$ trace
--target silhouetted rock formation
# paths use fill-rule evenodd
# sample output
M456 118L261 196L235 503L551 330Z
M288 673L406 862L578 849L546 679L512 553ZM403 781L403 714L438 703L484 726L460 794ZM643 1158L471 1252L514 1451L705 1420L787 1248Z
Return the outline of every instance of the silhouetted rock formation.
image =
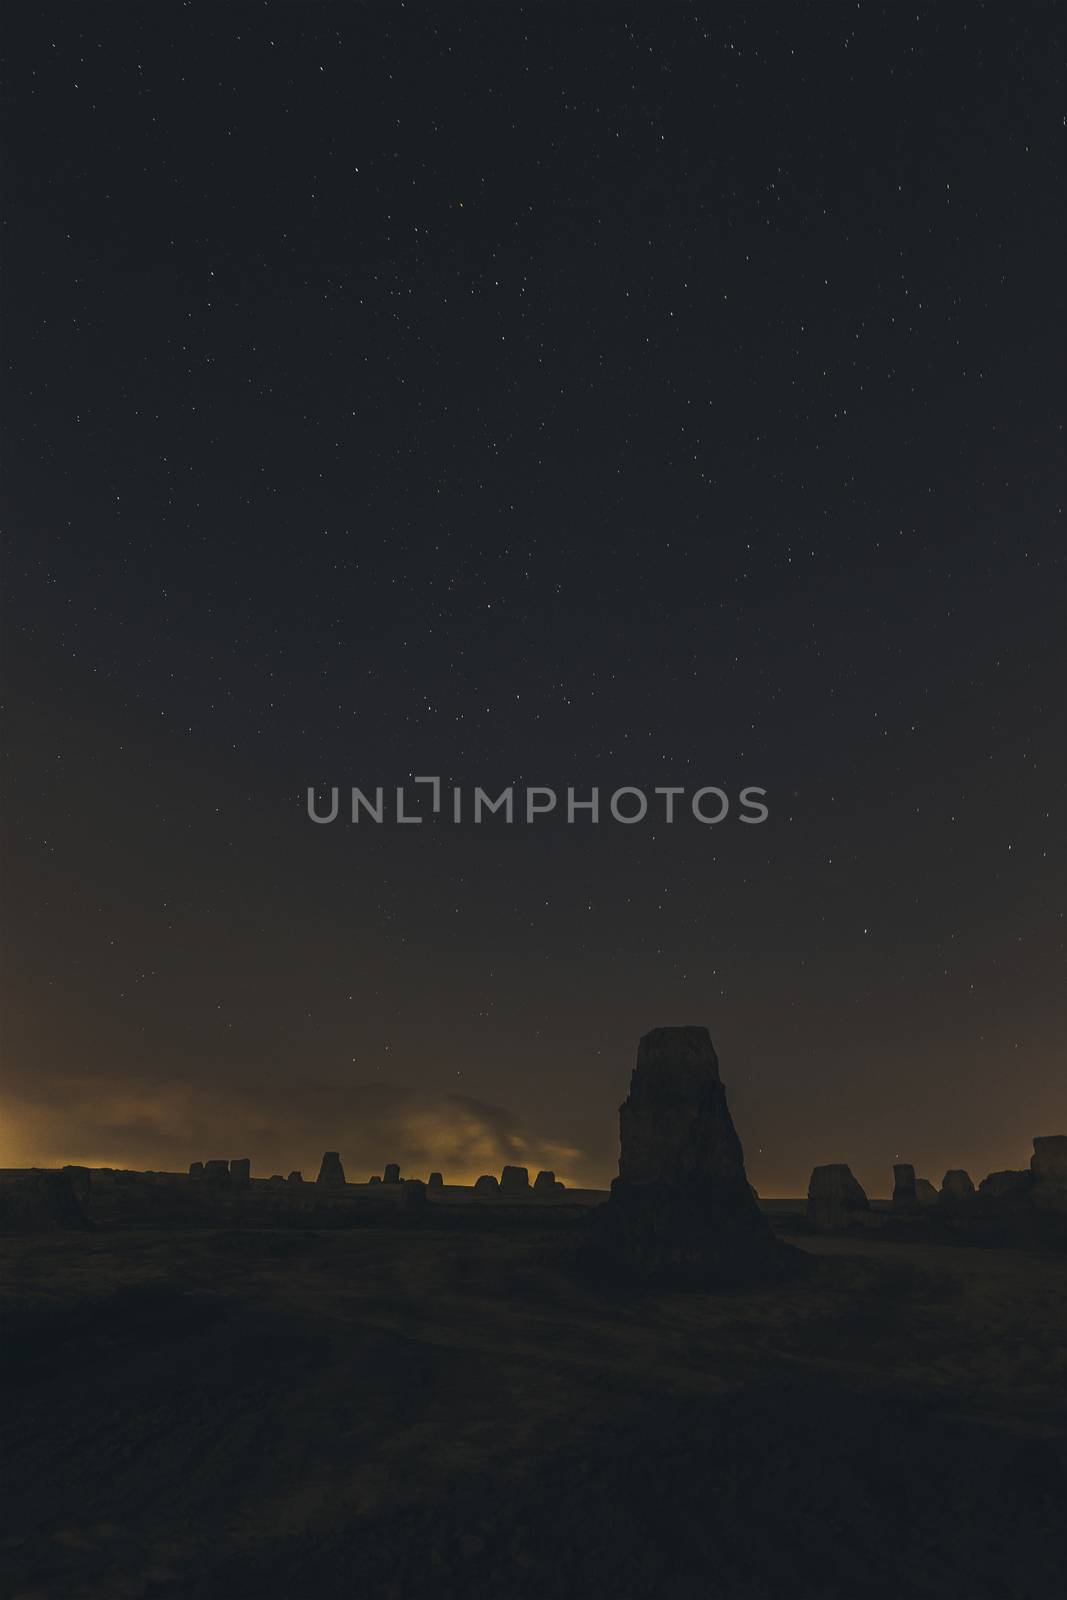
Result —
M915 1178L915 1193L918 1204L922 1207L935 1206L938 1202L938 1192L935 1186L926 1178Z
M987 1199L1005 1200L1010 1198L1015 1201L1029 1202L1032 1185L1032 1176L1029 1170L1005 1170L991 1173L979 1183L979 1195Z
M380 1185L382 1182L380 1175L374 1174L376 1175L371 1175L368 1181L370 1185Z
M270 1187L275 1188L284 1188L286 1185L286 1179L280 1174L272 1174L269 1180Z
M383 1182L388 1183L395 1184L400 1182L400 1168L398 1163L387 1163L384 1169Z
M92 1225L87 1220L85 1205L88 1195L88 1170L80 1168L68 1168L61 1171L32 1170L22 1177L0 1185L0 1233L32 1233L84 1229Z
M346 1182L343 1166L338 1152L328 1151L323 1155L319 1173L316 1182L321 1185L336 1186L342 1186Z
M500 1190L504 1193L528 1193L530 1188L528 1168L505 1164L502 1170L500 1180Z
M745 1173L742 1147L731 1119L708 1030L702 1026L655 1029L641 1040L628 1096L620 1109L620 1176L613 1182L609 1201L595 1213L594 1229L610 1256L650 1280L696 1287L778 1277L790 1252L775 1237L753 1196Z
M207 1161L204 1165L202 1176L204 1181L220 1185L228 1185L230 1181L229 1166L229 1160L213 1159Z
M474 1184L474 1192L484 1194L499 1194L499 1184L495 1175L481 1175Z
M428 1183L428 1187L433 1188L438 1188L443 1187L443 1177L440 1171L434 1171L429 1174Z
M538 1193L549 1192L555 1192L556 1182L554 1170L542 1170L537 1173L533 1187L534 1191Z
M414 1178L405 1181L402 1186L400 1199L402 1215L409 1220L416 1219L424 1214L427 1208L426 1186L420 1179Z
M968 1173L962 1169L949 1169L944 1175L939 1196L939 1204L950 1209L966 1205L972 1200L975 1194L974 1185Z
M251 1162L249 1158L231 1159L229 1169L231 1181L242 1186L246 1186L250 1183L251 1167Z
M1039 1208L1053 1210L1067 1210L1067 1135L1036 1136L1033 1142L1034 1152L1031 1162L1034 1204Z
M894 1210L915 1210L918 1206L915 1172L911 1164L901 1163L894 1165L894 1184L892 1200Z
M192 1161L189 1166L189 1176L194 1177L202 1177L204 1172L204 1163L201 1161Z
M287 1185L294 1186L303 1184L302 1172L298 1170L294 1170L289 1173L286 1180Z
M829 1164L814 1168L809 1183L807 1202L807 1217L817 1232L834 1232L846 1228L857 1219L857 1213L867 1213L870 1209L868 1197L847 1164Z
M725 1182L749 1194L741 1146L728 1111L716 1057L706 1027L657 1028L641 1039L628 1096L619 1110L620 1140L619 1180L632 1184L666 1183L676 1185Z

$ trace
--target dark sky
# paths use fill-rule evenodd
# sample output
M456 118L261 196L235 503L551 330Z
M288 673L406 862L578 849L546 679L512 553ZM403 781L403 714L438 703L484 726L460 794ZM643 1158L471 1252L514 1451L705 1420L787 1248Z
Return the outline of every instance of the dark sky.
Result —
M801 1193L814 1162L847 1161L876 1194L899 1158L930 1175L1026 1164L1032 1136L1064 1127L1062 390L1063 312L1062 12L1045 5L519 6L306 4L22 8L8 93L16 193L7 247L8 477L5 1053L0 1164L72 1160L182 1168L193 1158L251 1154L257 1172L309 1166L337 1147L357 1178L393 1159L461 1178L516 1158L601 1184L615 1172L616 1118L639 1035L654 1025L705 1022L712 1031L753 1180L767 1193ZM575 823L316 827L305 814L307 785L397 785L420 773L494 794L508 785L764 788L767 823Z

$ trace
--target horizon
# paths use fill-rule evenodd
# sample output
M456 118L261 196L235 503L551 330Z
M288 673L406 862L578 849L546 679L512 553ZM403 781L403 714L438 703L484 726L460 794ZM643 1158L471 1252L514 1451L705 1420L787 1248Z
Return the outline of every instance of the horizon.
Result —
M402 1107L377 1130L370 1132L355 1110L346 1152L346 1133L323 1118L322 1134L329 1132L335 1143L316 1142L312 1129L287 1143L260 1141L260 1153L238 1120L220 1124L206 1142L174 1131L150 1159L139 1159L138 1133L134 1129L107 1154L88 1155L83 1145L42 1142L28 1147L0 1142L0 1171L69 1165L185 1174L191 1161L233 1156L238 1148L251 1159L254 1178L297 1169L313 1182L325 1148L338 1149L348 1183L365 1183L370 1175L380 1175L387 1161L398 1161L403 1176L425 1177L430 1170L441 1170L446 1184L469 1186L483 1173L497 1173L505 1163L526 1167L531 1173L548 1168L568 1187L607 1191L618 1169L593 1165L581 1150L545 1140L528 1142L513 1115L499 1106L484 1106L461 1095L444 1093L436 1118L431 1100L417 1115ZM889 1198L894 1162L909 1161L919 1175L939 1186L946 1171L963 1168L977 1184L991 1172L1028 1168L1034 1138L1060 1131L1048 1119L1028 1138L1009 1147L1006 1139L975 1145L978 1155L947 1145L945 1159L929 1155L937 1146L928 1134L876 1161L860 1162L846 1150L822 1150L818 1159L787 1169L799 1174L794 1183L759 1145L753 1162L743 1128L739 1127L748 1177L763 1199L799 1199L806 1195L812 1168L834 1161L846 1163L870 1197ZM383 1092L404 1095L402 1086L383 1086L380 1081L347 1086L353 1098L366 1093L380 1100ZM177 1163L171 1166L156 1164L165 1157ZM731 1084L722 1073L729 1101ZM480 1150L480 1158L473 1158L468 1149ZM379 1154L367 1149L376 1140Z

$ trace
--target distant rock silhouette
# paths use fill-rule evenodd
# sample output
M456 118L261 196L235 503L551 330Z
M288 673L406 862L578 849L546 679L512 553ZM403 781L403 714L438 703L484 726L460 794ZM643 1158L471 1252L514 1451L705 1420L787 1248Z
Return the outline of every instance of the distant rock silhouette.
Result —
M955 1208L965 1205L975 1196L975 1187L968 1173L962 1169L949 1169L944 1175L939 1196L939 1203L942 1207Z
M778 1242L754 1198L746 1177L741 1143L733 1126L708 1029L701 1027L659 1028L642 1037L627 1099L620 1108L619 1177L613 1182L609 1201L595 1213L594 1229L608 1253L638 1275L672 1285L700 1287L778 1277L792 1252Z
M316 1182L321 1185L336 1186L344 1185L346 1181L343 1166L338 1152L328 1151L323 1155L319 1173Z
M204 1163L201 1161L192 1161L189 1166L189 1176L194 1177L202 1177L204 1172Z
M894 1164L894 1185L892 1197L892 1205L895 1210L915 1210L918 1206L914 1165L906 1163Z
M1034 1152L1031 1162L1034 1204L1039 1208L1053 1210L1067 1210L1067 1134L1034 1137Z
M847 1164L830 1164L814 1168L809 1183L807 1202L807 1215L810 1223L819 1232L834 1232L846 1228L857 1219L857 1214L870 1212L869 1199Z
M915 1179L915 1192L917 1201L920 1206L924 1207L937 1205L939 1196L936 1188L930 1180L921 1177Z
M275 1188L284 1188L286 1185L286 1181L283 1175L279 1174L272 1174L269 1180L270 1187Z
M528 1168L511 1165L505 1165L502 1170L500 1180L500 1191L506 1193L528 1193L530 1188Z
M416 1219L424 1214L427 1208L426 1186L419 1178L406 1179L401 1190L401 1213L408 1220Z
M1018 1201L1029 1201L1032 1184L1032 1176L1030 1170L1005 1170L991 1173L979 1183L979 1195L987 1199L1003 1200L1008 1198Z
M294 1186L303 1184L302 1172L298 1170L294 1170L289 1173L286 1180L287 1185Z
M440 1171L434 1171L429 1174L428 1183L428 1187L433 1188L438 1188L443 1187L443 1177Z
M400 1182L400 1168L398 1163L387 1163L384 1169L383 1181L386 1183L396 1184Z
M251 1162L249 1158L231 1159L229 1166L230 1180L239 1185L246 1186L250 1183L251 1167Z
M380 1175L374 1174L369 1177L368 1182L372 1185L381 1185L382 1180Z
M481 1175L474 1184L474 1192L484 1194L499 1194L499 1183L495 1175Z
M537 1173L533 1186L534 1191L538 1193L549 1192L555 1192L556 1182L554 1170L542 1170Z
M230 1180L229 1165L229 1160L213 1159L207 1161L204 1165L202 1176L205 1181L221 1185L228 1185Z

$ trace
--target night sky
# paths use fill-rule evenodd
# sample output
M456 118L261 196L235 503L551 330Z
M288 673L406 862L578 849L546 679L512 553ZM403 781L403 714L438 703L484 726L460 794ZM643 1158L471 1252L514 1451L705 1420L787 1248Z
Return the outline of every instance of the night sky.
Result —
M615 1173L617 1117L640 1033L662 1024L709 1026L753 1180L765 1194L803 1193L812 1164L845 1160L873 1193L888 1193L895 1158L928 1175L1026 1165L1032 1136L1064 1129L1062 387L1064 238L1060 10L1044 6L195 5L22 8L7 98L15 181L7 248L6 941L0 1166L71 1161L183 1170L190 1160L250 1154L255 1172L310 1170L334 1147L357 1179L392 1159L460 1181L514 1159L600 1186ZM427 773L458 786L596 786L766 788L767 823L542 821L314 826L307 786L395 786Z

